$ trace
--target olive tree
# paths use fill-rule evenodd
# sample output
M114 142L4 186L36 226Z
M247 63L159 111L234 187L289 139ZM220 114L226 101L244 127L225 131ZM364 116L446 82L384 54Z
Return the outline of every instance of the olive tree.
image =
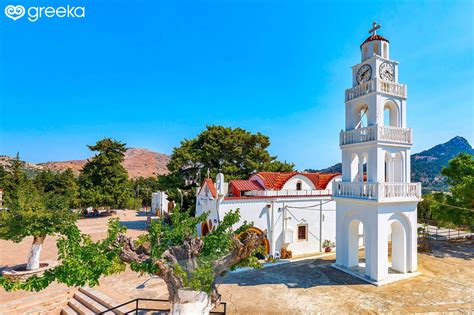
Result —
M15 197L7 204L8 210L0 211L0 239L11 240L15 242L21 242L25 237L33 236L33 242L27 259L26 270L32 270L40 268L40 255L42 246L46 236L63 233L67 229L74 223L76 216L68 210L68 201L66 198L52 194L48 195L48 201L44 200L44 196L39 193L31 181L25 180L16 187Z
M178 209L170 215L152 222L148 232L135 239L125 236L126 228L120 225L118 219L110 219L108 233L104 240L93 242L88 235L82 235L74 224L58 242L58 257L60 264L56 267L47 271L41 276L34 276L23 282L10 279L0 279L0 283L7 290L25 289L30 290L41 290L54 281L65 283L70 286L87 285L92 286L98 284L100 276L119 272L125 270L125 264L129 264L134 271L159 276L166 282L173 314L193 313L206 314L221 301L216 285L216 278L225 274L225 272L240 265L259 267L258 259L252 254L261 249L263 236L248 231L250 224L245 223L236 229L231 228L240 220L239 210L228 212L217 227L204 237L197 236L197 225L207 219L207 212L198 217L192 217L186 212Z

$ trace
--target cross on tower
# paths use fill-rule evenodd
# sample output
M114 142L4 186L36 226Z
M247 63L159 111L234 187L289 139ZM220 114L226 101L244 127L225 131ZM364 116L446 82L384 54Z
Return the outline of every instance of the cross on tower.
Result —
M372 24L372 28L369 31L370 34L371 32L373 37L374 36L376 35L377 28L378 30L381 26L380 24L376 24L378 23L374 21Z

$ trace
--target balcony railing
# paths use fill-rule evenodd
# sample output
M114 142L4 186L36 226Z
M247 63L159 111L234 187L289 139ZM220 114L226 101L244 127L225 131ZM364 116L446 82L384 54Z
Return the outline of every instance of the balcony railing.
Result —
M407 96L407 89L406 85L400 84L394 82L390 82L384 81L377 79L372 79L374 80L367 81L345 91L345 101L348 101L370 93L376 91L378 91L395 96L406 98Z
M421 183L378 183L356 182L333 182L333 196L336 197L351 198L384 201L394 201L417 200L421 199Z
M340 145L343 145L357 143L371 141L375 140L392 142L411 145L412 143L412 128L404 128L381 125L372 126L345 131L340 131Z

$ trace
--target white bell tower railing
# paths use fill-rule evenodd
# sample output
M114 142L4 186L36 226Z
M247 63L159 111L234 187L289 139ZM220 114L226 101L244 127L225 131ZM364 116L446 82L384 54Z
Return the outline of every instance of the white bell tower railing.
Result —
M394 82L383 81L376 78L371 80L360 84L345 91L345 100L346 102L364 95L377 91L394 96L400 97L407 98L407 86L403 84L399 84Z
M415 200L420 200L422 195L421 192L421 183L395 183L397 182L381 183L355 182L333 182L333 196L343 198L351 198L381 201L392 201Z
M346 131L340 131L340 145L346 145L350 144L366 142L371 141L379 141L394 142L394 143L410 145L412 144L412 128L403 128L384 125L375 125Z

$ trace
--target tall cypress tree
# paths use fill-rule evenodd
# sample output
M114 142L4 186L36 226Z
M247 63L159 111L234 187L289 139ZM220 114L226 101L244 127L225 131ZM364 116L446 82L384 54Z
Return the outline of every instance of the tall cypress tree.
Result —
M79 176L80 196L83 206L109 206L117 208L121 206L124 202L131 194L128 179L128 175L126 169L121 165L124 160L124 155L127 149L125 144L109 138L105 138L92 145L88 145L89 149L98 153L85 164Z

